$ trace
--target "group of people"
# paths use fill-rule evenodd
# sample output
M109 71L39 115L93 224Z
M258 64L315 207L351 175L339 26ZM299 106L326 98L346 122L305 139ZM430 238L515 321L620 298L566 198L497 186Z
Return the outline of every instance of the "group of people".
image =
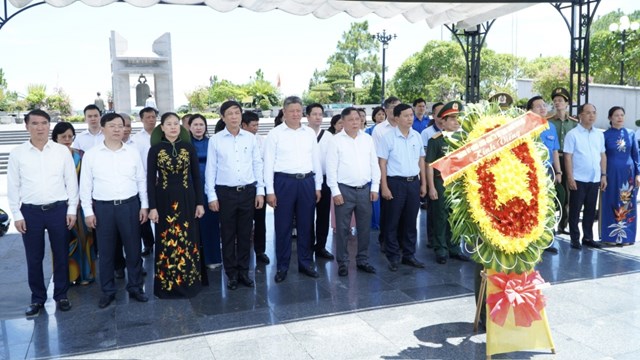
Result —
M67 296L70 283L89 284L98 278L102 293L98 306L105 309L116 297L116 279L128 277L126 289L133 300L148 302L143 286L142 257L154 254L154 295L160 298L192 297L208 284L207 270L222 266L227 277L227 289L256 286L250 274L251 243L256 261L267 265L265 206L274 208L275 283L285 282L291 262L292 238L296 235L298 272L313 278L319 277L316 260L337 260L339 276L348 276L350 260L348 242L353 236L357 242L356 269L366 273L377 273L368 256L371 228L380 230L378 240L392 272L402 264L422 269L425 264L416 258L417 216L422 201L426 203L428 247L435 249L436 262L443 265L450 259L470 261L451 239L443 181L438 170L429 165L447 153L446 138L461 128L457 116L465 110L462 102L435 103L432 107L433 120L428 117L425 99L416 99L411 106L392 96L372 111L373 126L365 129L365 110L349 107L332 120L328 132L321 128L325 108L315 102L304 107L300 98L293 96L284 99L281 122L264 139L257 134L259 119L255 113L243 111L238 101L225 101L220 107L221 123L210 137L206 118L198 113L182 117L170 112L159 115L156 109L148 106L139 112L144 129L131 136L131 119L127 114L110 113L102 115L98 107L90 104L83 110L88 129L76 136L71 123L57 123L48 140L50 117L44 110L32 110L24 119L31 139L13 150L9 158L8 195L16 229L22 234L27 257L29 284L32 294L26 316L38 315L47 298L42 269L45 228L49 234L54 264L54 299L60 312L72 308ZM579 212L584 205L582 244L597 247L592 230L598 191L605 190L602 205L602 242L627 245L635 240L635 189L640 183L638 144L633 133L623 128L625 110L617 106L608 112L612 128L603 133L593 128L596 115L593 104L582 105L578 112L579 122L567 115L568 93L560 88L552 96L556 112L549 118L543 98L534 96L527 105L528 110L548 118L550 129L540 136L549 149L549 175L556 180L560 204L569 203L568 220L572 247L580 248ZM335 256L326 249L331 208L334 212ZM96 255L100 269L96 276Z
M539 136L549 151L548 167L550 176L554 179L557 196L561 211L557 232L567 234L567 223L571 248L580 249L584 246L599 248L604 245L617 246L631 245L635 243L637 220L636 199L638 186L640 186L640 165L638 150L638 140L634 132L625 128L625 109L619 106L614 106L608 110L609 129L602 131L594 127L597 116L596 105L589 103L579 106L577 110L577 119L568 115L569 93L565 88L555 88L551 95L554 111L551 115L547 115L547 106L542 96L535 96L528 101L527 109L547 119L550 127ZM596 241L593 231L594 220L599 213L599 235L600 241ZM579 227L579 220L582 211L582 236ZM600 206L598 211L598 196L601 196ZM548 249L557 252L553 246Z

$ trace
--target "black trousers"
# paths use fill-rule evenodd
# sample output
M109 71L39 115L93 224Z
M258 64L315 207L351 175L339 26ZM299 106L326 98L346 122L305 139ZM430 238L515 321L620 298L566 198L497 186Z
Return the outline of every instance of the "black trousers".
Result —
M117 238L120 237L125 250L128 281L126 288L129 292L141 291L143 286L142 271L142 263L140 243L140 229L139 218L140 204L137 195L116 205L113 201L100 201L94 200L94 210L97 222L96 231L100 250L99 265L99 274L101 289L105 295L114 295L117 290L114 279L114 273L115 267L114 262L117 243Z
M388 186L393 196L393 200L387 200L383 199L381 205L386 202L386 217L380 221L385 224L385 252L387 257L390 262L399 262L400 258L412 258L415 253L415 248L417 237L417 222L416 220L420 205L420 181L418 176L414 176L412 182L394 177L387 177Z
M56 301L67 298L67 292L69 285L68 254L69 250L69 231L66 224L67 201L61 201L53 204L40 206L36 205L23 204L20 209L23 216L27 230L22 236L25 249L28 273L28 281L31 292L31 303L45 304L47 297L47 289L44 281L43 262L45 251L45 230L47 231L52 252L54 289L53 297Z
M216 186L216 192L218 196L219 206L219 213L222 248L222 256L225 272L229 278L236 278L239 273L247 275L249 268L249 263L251 240L251 232L254 215L256 191L256 187L252 185L248 185L241 188L239 187Z
M255 254L266 253L266 201L264 205L261 209L254 209L254 250Z
M600 183L580 182L576 180L577 190L571 190L569 198L569 230L572 243L580 243L580 231L578 225L580 213L584 206L582 221L582 226L583 234L582 239L587 240L594 240L593 233L593 226L596 214L597 200L599 192Z
M323 176L323 181L321 191L321 199L316 205L315 231L311 230L311 242L313 245L312 250L317 251L325 249L326 244L329 231L330 209L332 198L330 189L326 183L326 176Z

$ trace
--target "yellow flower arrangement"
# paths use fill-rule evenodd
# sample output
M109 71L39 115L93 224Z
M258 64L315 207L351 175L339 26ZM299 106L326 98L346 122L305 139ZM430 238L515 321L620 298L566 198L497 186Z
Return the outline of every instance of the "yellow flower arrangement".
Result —
M455 240L464 239L471 249L474 260L498 271L515 271L519 273L531 269L540 259L540 255L544 248L548 247L553 238L552 228L555 221L555 191L542 160L548 155L537 137L543 128L537 128L526 135L516 139L498 150L478 160L454 176L447 187L447 200L452 210L449 220ZM523 113L516 110L506 113L495 106L487 104L467 106L465 114L459 118L463 129L469 131L450 143L450 150L453 151L510 122Z

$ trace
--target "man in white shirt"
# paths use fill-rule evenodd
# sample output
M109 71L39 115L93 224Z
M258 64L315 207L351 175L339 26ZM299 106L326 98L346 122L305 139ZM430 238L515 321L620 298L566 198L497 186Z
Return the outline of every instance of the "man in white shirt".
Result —
M124 122L124 128L123 143L127 144L128 145L133 145L134 143L132 139L131 140L132 124L131 118L128 114L124 113L119 113L122 118L123 118Z
M376 273L375 268L368 263L368 246L370 235L370 229L372 208L371 203L377 200L380 180L380 172L377 155L371 138L361 130L361 122L356 108L348 107L341 112L344 127L343 131L335 135L329 147L327 155L327 180L334 201L336 221L336 253L339 266L338 272L339 276L347 276L349 260L348 247L348 240L351 216L355 213L358 242L356 260L357 268L368 273Z
M114 253L116 249L116 238L120 237L125 249L128 280L127 287L130 297L140 302L147 302L148 298L143 291L142 262L140 251L140 224L147 221L148 203L145 173L137 149L122 143L125 122L118 113L109 113L102 117L101 124L105 137L104 142L84 154L80 182L80 196L86 224L89 228L96 229L98 245L100 251L99 272L102 294L98 306L105 309L114 299L117 289L114 279Z
M208 207L215 212L219 212L223 260L223 264L228 280L227 287L231 290L235 290L239 282L248 287L254 287L254 282L249 276L249 259L251 243L251 232L254 214L254 209L261 209L264 205L263 165L259 146L253 134L241 129L242 113L241 105L234 101L225 101L220 108L220 114L225 124L225 129L213 136L209 141L205 174L205 188L209 202Z
M322 258L329 260L334 260L333 254L326 250L326 244L329 231L329 222L331 198L331 192L326 182L326 157L329 144L333 135L329 132L321 129L321 125L323 121L324 109L320 103L314 103L306 106L307 126L314 130L320 151L320 158L322 169L322 175L323 181L320 200L316 205L316 214L315 229L312 229L311 235L312 239L312 249L315 253L316 260Z
M152 108L157 110L157 106L155 100L153 96L153 94L149 94L149 95L145 102L145 107L147 107Z
M286 280L291 254L291 232L295 213L298 231L297 246L299 272L314 278L319 277L313 261L310 240L315 205L320 199L321 194L322 176L316 175L322 173L319 149L314 131L301 123L303 109L301 98L291 95L284 100L283 111L283 123L270 131L265 142L264 159L264 177L267 195L267 203L274 208L274 222L277 264L276 283Z
M157 109L150 107L145 107L138 112L144 128L131 137L132 140L138 150L144 168L146 173L148 154L150 147L151 134L156 126L158 114ZM142 224L141 227L141 235L144 248L141 254L143 256L149 256L153 250L154 238L150 221Z
M30 140L18 146L11 151L8 164L7 187L7 194L9 205L14 217L14 224L18 232L22 234L28 269L28 279L31 292L31 303L24 314L28 316L38 315L47 299L47 289L44 281L43 262L45 251L44 233L46 229L49 236L50 246L53 256L53 276L54 286L53 297L60 311L68 311L71 307L67 294L69 283L68 254L69 240L69 230L75 225L78 201L78 185L74 162L67 147L56 143L48 139L50 120L50 116L42 110L32 110L25 118L26 128L30 135Z
M266 253L266 204L264 206L254 211L253 240L256 263L260 262L266 265L270 263L270 259ZM254 111L245 111L242 116L242 121L241 125L242 129L253 134L260 149L261 160L263 158L264 140L262 136L258 134L259 126L259 117Z
M72 147L81 150L85 152L100 143L104 140L104 136L101 130L100 123L100 118L102 113L96 105L90 104L85 107L83 112L87 126L87 129L78 135L77 135Z

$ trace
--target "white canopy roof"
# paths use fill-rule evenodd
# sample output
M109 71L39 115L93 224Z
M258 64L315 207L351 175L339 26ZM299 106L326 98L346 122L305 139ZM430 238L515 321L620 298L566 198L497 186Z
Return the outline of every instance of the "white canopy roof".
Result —
M536 2L525 2L497 3L493 0L486 3L478 3L477 1L457 2L431 2L425 1L419 2L393 1L349 1L327 0L181 0L162 0L162 3L192 5L206 5L220 12L228 12L240 7L259 12L264 12L278 9L296 15L303 15L312 14L319 18L328 18L342 12L357 18L373 13L383 18L390 18L401 14L410 22L426 21L427 25L431 28L445 24L454 24L464 29L498 17L535 5ZM87 5L96 7L106 6L119 0L44 0L49 4L56 7L62 7L67 6L77 1L81 1ZM147 7L160 3L161 0L123 0L131 5L139 7ZM11 4L18 8L26 6L35 0L8 0Z

